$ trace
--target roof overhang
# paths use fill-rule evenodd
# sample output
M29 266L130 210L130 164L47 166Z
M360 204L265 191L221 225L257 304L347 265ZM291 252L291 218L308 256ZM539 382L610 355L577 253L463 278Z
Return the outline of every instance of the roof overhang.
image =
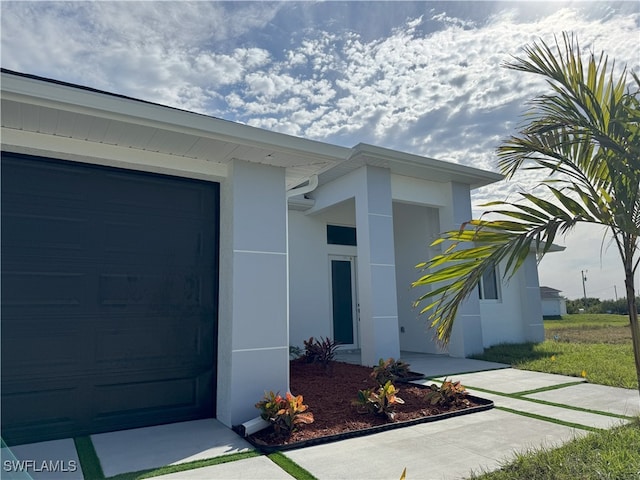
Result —
M494 183L503 179L503 175L471 167L375 146L368 144L360 143L351 149L351 154L346 161L335 165L319 175L319 183L322 185L359 168L365 165L387 168L394 174L438 182L454 182L468 184L473 189Z
M213 172L226 172L226 165L234 159L286 168L286 189L301 185L318 173L320 186L365 165L387 168L394 174L440 182L460 182L476 188L501 180L501 175L475 168L365 144L348 148L261 129L196 113L64 82L2 69L1 76L2 140L4 149L18 153L47 154L47 146L52 145L61 158L80 161L88 156L107 159L109 164L133 169L135 165L117 161L123 149L132 149L139 158L148 158L163 166L160 171L179 171L183 169L205 177Z
M286 168L288 189L304 182L311 175L345 160L352 151L347 148L261 129L204 115L80 86L2 69L1 78L2 124L4 146L10 147L4 139L20 138L19 134L11 137L11 130L134 149L174 157L179 165L181 159L225 164L235 159Z

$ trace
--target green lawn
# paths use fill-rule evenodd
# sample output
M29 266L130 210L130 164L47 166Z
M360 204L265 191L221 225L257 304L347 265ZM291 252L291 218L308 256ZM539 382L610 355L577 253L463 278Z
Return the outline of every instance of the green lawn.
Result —
M638 388L628 317L616 315L582 314L565 316L562 320L548 320L544 322L546 340L540 344L501 345L490 348L476 358L510 364L515 368L580 377L584 374L587 381L592 383L634 389ZM640 479L640 418L630 424L610 430L599 430L556 449L540 449L524 453L498 471L472 477L479 480L511 480Z
M584 374L587 382L632 389L638 389L638 381L635 369L629 321L627 316L596 314L566 315L562 320L548 320L544 321L546 341L537 344L498 345L485 350L484 354L473 358L510 364L515 368L580 377Z
M640 419L631 424L613 429L596 432L566 444L556 449L540 449L521 454L512 462L499 470L470 478L481 480L541 480L608 479L631 480L640 478Z

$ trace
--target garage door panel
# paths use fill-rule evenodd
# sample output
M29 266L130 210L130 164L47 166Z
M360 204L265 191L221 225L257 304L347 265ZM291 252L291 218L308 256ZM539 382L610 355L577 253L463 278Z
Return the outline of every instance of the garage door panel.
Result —
M102 207L106 212L111 211L119 212L126 208L143 214L147 213L154 216L158 214L158 205L162 205L166 216L180 218L200 218L204 212L210 210L207 204L217 201L210 193L199 188L195 188L186 183L167 186L160 177L143 176L133 177L127 174L117 173L108 173L104 187L109 192L114 184L123 190L116 195L107 195ZM166 196L171 196L172 202L167 205Z
M23 427L40 422L47 423L72 424L76 415L74 404L77 403L79 387L70 384L57 386L51 385L39 385L39 390L32 392L33 384L18 384L14 386L7 384L5 388L3 406L3 416L10 415L12 422L17 426ZM42 405L57 405L56 409L42 409Z
M99 322L92 327L85 325L86 332L78 328L78 324L66 325L61 323L56 331L44 331L39 334L29 333L29 326L38 324L32 320L20 331L7 327L3 328L4 345L3 352L3 381L26 381L33 391L44 387L51 378L91 384L102 381L107 376L118 376L142 380L150 378L158 379L192 375L197 376L210 371L213 349L209 341L199 346L200 339L211 339L210 332L200 333L200 329L188 328L183 325L162 325L162 322L155 321L121 330L106 329ZM164 334L171 334L176 341L156 341L148 335L151 329L159 330L163 339L168 337ZM94 345L86 344L89 338L93 338Z
M82 304L83 292L88 278L85 274L70 272L40 272L36 271L28 272L23 272L6 271L3 276L4 287L3 294L6 298L2 305L11 306L28 306L51 307L61 306L70 307L76 307Z
M214 416L213 405L209 400L213 392L214 378L212 372L208 371L196 376L180 374L178 371L168 378L160 378L144 382L135 379L119 376L119 383L110 383L108 378L95 387L93 393L95 408L93 422L99 429L107 425L124 425L140 421L151 421L155 424L170 422L172 417L184 420Z
M3 380L11 380L27 378L32 378L33 383L38 383L41 378L63 375L71 370L78 372L82 370L84 357L82 348L76 348L84 342L85 335L74 325L68 325L61 323L55 331L41 328L42 323L24 322L20 329L15 329L10 326L10 319L3 318L2 336L3 334L2 370ZM28 329L32 324L35 328Z
M128 222L124 219L105 223L103 236L105 255L138 254L144 251L144 257L154 262L157 261L157 256L166 256L169 261L178 259L184 263L192 265L195 260L201 257L201 253L204 234L184 222L177 221L167 225L159 225L147 219L143 222L132 220Z
M205 290L211 287L211 283L207 281L204 274L180 272L171 275L161 272L154 274L132 273L104 273L99 276L99 292L97 296L100 306L106 311L117 311L118 307L127 307L130 311L151 312L170 312L175 315L183 315L192 313L210 305L210 295L205 294Z
M129 273L111 273L100 275L99 284L99 294L100 304L104 306L115 306L119 305L134 306L146 306L150 308L160 308L166 305L178 305L182 310L201 305L201 279L196 275L189 274L175 275L158 274L154 275Z
M3 244L9 246L17 248L25 252L36 249L60 250L59 255L68 255L83 251L85 247L83 243L87 240L89 225L85 219L73 218L52 215L8 214L3 217L2 227L3 235Z
M96 400L97 416L120 416L137 412L142 410L191 407L197 406L197 386L195 378L174 378L143 382L134 381L129 383L96 386Z
M11 169L3 169L2 178L3 197L10 201L17 200L22 203L49 203L54 199L56 205L68 208L77 205L87 204L88 196L91 192L88 187L89 179L93 174L92 170L80 168L74 169L63 163L51 162L45 163L20 161L11 163ZM2 153L5 158L10 155ZM30 180L25 184L25 178Z
M187 365L197 365L203 362L207 365L209 360L198 358L199 338L210 338L210 332L200 333L197 323L188 319L162 318L152 317L145 321L137 320L117 328L113 328L119 324L112 323L113 327L96 329L95 361L100 370L112 369L116 368L141 370L157 368L161 366L168 368ZM152 336L148 333L153 330L156 333Z
M186 265L190 267L203 264L211 266L215 263L208 246L214 245L216 240L214 226L216 219L202 219L199 224L180 218L170 220L148 216L142 218L131 215L121 215L119 216L104 216L100 225L96 225L95 229L100 232L100 241L103 245L103 252L105 260L123 262L131 259L140 263L155 264L161 259L163 265L175 266Z
M148 425L210 417L215 413L215 374L217 306L218 184L2 153L2 321L1 326L2 394L2 436L10 445Z

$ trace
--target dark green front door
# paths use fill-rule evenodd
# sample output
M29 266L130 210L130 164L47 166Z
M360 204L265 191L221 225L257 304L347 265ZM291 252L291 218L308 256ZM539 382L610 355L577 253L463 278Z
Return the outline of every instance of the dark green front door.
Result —
M356 346L356 342L354 330L355 313L354 304L354 291L353 261L350 259L339 259L331 258L331 283L332 299L333 333L334 341L347 346Z
M144 173L2 153L2 284L1 288L2 436L9 445L214 416L218 261L218 184Z

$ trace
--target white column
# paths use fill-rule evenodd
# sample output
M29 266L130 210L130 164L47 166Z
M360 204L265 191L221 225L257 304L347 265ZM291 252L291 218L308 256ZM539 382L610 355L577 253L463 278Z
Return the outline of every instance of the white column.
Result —
M221 187L221 240L220 302L218 346L217 419L229 426L241 423L259 415L253 404L260 400L266 390L285 392L289 385L288 339L287 206L286 202L284 169L234 160L230 167L228 177Z
M532 251L528 256L518 272L521 277L521 319L526 342L541 342L545 340L541 298L536 256Z
M380 358L400 357L396 288L392 206L390 174L389 170L375 167L365 166L359 172L362 176L362 188L356 194L356 211L358 279L358 301L360 305L360 337L362 365L375 365Z
M470 297L459 306L448 348L449 355L456 357L466 357L473 354L483 352L482 330L479 298L476 293L471 293ZM470 192L469 186L465 184L452 183L450 192L451 196L449 206L440 210L440 219L442 231L458 229L463 223L472 219Z

